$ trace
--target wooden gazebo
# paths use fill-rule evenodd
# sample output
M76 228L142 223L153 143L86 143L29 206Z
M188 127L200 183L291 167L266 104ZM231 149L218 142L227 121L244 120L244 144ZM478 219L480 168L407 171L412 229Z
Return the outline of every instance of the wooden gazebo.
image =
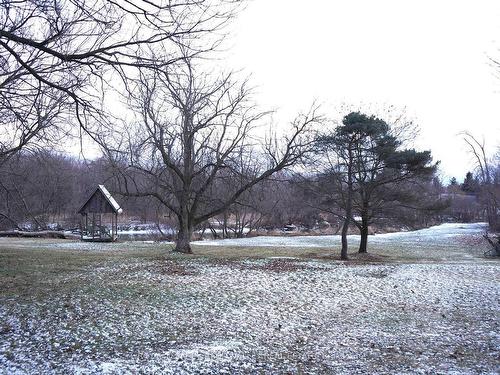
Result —
M122 213L120 206L103 185L98 185L97 189L93 192L87 201L83 204L78 213L82 215L81 224L81 239L87 241L116 241L117 237L117 226L118 214Z

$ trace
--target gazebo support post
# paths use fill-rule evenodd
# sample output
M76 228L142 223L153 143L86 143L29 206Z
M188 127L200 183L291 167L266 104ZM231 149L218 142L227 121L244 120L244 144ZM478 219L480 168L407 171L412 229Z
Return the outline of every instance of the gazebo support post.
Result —
M114 216L114 220L113 235L113 240L114 242L117 236L117 214L112 215Z

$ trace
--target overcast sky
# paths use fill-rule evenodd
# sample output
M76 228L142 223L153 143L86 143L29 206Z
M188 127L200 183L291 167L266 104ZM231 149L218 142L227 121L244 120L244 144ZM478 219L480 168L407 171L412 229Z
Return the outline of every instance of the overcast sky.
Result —
M332 116L337 113L340 103L351 103L356 106L365 102L374 107L393 105L403 109L420 124L421 130L418 146L432 150L436 160L440 160L443 177L457 176L461 180L466 171L472 168L471 160L458 133L467 130L480 137L484 135L491 148L500 144L500 69L497 73L488 58L500 57L500 1L404 0L340 0L252 0L232 26L228 65L250 74L252 83L257 86L258 100L262 106L279 109L278 119L282 121L307 108L315 98L322 103L324 112Z

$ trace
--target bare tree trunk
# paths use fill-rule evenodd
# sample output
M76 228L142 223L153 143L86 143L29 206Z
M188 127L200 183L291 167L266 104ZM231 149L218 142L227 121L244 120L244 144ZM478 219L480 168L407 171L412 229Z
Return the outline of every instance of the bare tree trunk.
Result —
M488 241L492 248L489 252L484 253L486 255L489 253L491 255L500 257L500 236L492 237L490 237L487 233L482 236Z
M6 219L8 221L13 225L14 229L19 230L20 230L19 224L13 219L8 216L7 215L0 212L0 218L2 217Z
M158 206L157 205L156 212L156 219L155 223L158 231L159 232L162 239L166 239L167 237L165 233L163 231L161 227L160 210Z
M499 216L497 212L499 208L497 199L493 190L494 186L490 181L484 190L486 190L486 194L487 208L486 206L487 214L487 218L489 226L491 231L500 231L500 225Z
M192 230L187 228L183 228L181 229L180 229L177 236L176 245L175 250L173 251L187 254L191 254L193 253L190 245L192 233Z
M222 239L229 238L228 225L228 215L226 210L223 215L222 235Z
M212 234L213 239L218 239L220 237L217 232L210 223L209 226L209 228Z
M183 211L183 215L179 217L179 228L177 236L176 245L174 251L186 254L193 254L190 244L193 231L193 226L190 224L189 215Z

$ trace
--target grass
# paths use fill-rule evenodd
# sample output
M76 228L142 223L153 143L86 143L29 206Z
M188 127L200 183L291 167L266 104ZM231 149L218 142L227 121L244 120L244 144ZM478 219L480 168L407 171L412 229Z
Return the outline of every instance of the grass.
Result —
M472 246L459 238L413 244L409 242L372 243L369 255L358 256L353 245L350 262L338 261L339 248L259 247L229 247L194 245L194 255L174 254L170 244L120 243L99 245L85 250L79 242L61 240L0 238L0 374L23 373L83 373L218 372L244 373L373 372L411 372L414 368L422 372L495 373L500 353L498 314L500 296L498 262L481 258L482 245Z
M172 252L174 245L161 243L149 244L134 242L103 244L106 250L99 249L81 250L77 247L81 242L63 240L3 238L0 242L0 282L3 287L2 295L8 295L42 293L53 293L52 288L71 288L80 281L71 275L110 266L133 264L144 262L154 262L154 267L163 268L163 272L185 273L185 265L193 261L220 264L231 262L237 262L247 259L259 259L287 257L294 258L298 261L316 260L321 261L340 261L338 248L262 247L238 247L193 245L193 255L186 255ZM357 254L355 245L350 248L348 265L365 264L414 263L429 262L453 262L468 261L472 258L487 262L481 255L484 247L475 247L465 246L459 242L435 246L434 250L427 248L423 252L413 247L409 249L407 245L397 243L375 244L370 245L370 254ZM53 247L54 243L66 245L63 249ZM61 285L54 280L65 279L65 283ZM170 268L164 265L168 260Z

